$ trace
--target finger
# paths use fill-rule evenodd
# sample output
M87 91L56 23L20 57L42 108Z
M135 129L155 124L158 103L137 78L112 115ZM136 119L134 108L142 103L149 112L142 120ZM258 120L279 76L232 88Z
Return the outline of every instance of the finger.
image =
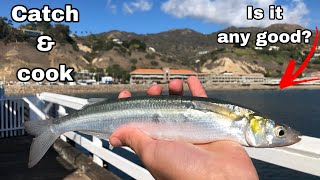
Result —
M138 155L142 155L144 149L148 149L145 147L152 142L154 140L148 136L144 134L140 129L124 127L119 129L110 136L110 143L115 147L123 146L127 146L134 150Z
M172 95L183 95L183 81L179 79L175 79L171 81L170 80L169 87L169 94Z
M191 92L192 96L203 97L207 97L207 95L201 83L198 78L194 76L190 76L187 80L187 83Z
M162 91L162 87L158 85L153 85L147 90L147 94L150 95L154 96L157 95L161 95Z
M131 97L131 95L130 91L126 90L124 90L120 92L118 96L118 98L126 98Z
M199 147L203 149L206 149L207 151L211 151L215 153L220 152L227 152L231 150L239 149L244 150L243 146L242 146L238 143L231 141L217 141L213 142L205 144L201 144L197 145Z

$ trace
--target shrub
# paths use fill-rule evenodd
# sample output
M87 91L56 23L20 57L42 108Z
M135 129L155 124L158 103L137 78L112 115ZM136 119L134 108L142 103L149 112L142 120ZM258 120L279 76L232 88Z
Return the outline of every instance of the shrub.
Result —
M136 50L134 49L141 51L145 51L146 49L146 45L145 43L140 41L141 40L133 39L129 42L128 46L129 44L129 49L132 50Z
M154 66L158 66L160 64L156 61L151 61L151 65Z
M124 69L118 64L114 64L111 66L109 66L106 70L107 73L115 78L121 79L122 81L123 82L124 82L130 79L130 75L129 72Z
M153 54L149 54L149 53L145 55L145 58L148 59L155 59L157 57Z
M131 71L136 70L137 69L135 65L132 65L131 67Z
M130 63L133 64L137 64L137 60L138 61L136 58L132 58L131 60L130 58Z

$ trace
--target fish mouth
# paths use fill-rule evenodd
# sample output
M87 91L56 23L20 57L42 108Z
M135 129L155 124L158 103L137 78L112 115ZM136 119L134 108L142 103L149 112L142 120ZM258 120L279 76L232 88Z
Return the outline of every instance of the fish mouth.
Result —
M294 130L293 129L294 133L293 132L294 136L293 136L290 144L288 145L290 145L300 142L302 140L302 136L301 132Z
M302 136L303 136L301 132L290 127L286 125L283 125L288 128L288 133L291 135L287 138L289 139L289 144L287 145L291 145L299 142L302 140Z
M299 131L295 131L296 135L297 142L300 142L302 138L302 133Z
M302 139L302 135L300 135L296 137L296 141L295 142L297 143L301 141Z

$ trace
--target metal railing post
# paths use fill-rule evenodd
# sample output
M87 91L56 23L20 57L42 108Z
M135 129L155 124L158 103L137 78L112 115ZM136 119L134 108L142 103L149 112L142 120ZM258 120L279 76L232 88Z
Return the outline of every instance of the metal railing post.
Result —
M94 136L92 136L92 141L94 145L100 148L103 148L102 140ZM93 161L99 165L99 166L103 167L103 160L98 156L94 154L93 155Z

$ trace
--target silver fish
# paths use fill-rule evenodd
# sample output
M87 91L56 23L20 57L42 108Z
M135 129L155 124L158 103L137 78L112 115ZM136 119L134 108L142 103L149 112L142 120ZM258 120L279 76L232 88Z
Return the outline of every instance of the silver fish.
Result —
M152 138L188 142L196 144L207 143L222 140L229 140L237 142L245 146L262 147L268 147L285 146L293 144L300 141L300 133L285 125L278 124L272 120L257 114L252 110L215 99L193 97L171 96L151 96L149 97L141 97L121 99L107 100L86 106L81 110L61 118L41 121L30 121L25 123L25 127L28 133L35 136L30 149L29 167L32 167L39 162L49 148L60 135L69 131L78 131L104 139L108 139L111 134L121 127L133 127L139 129Z

